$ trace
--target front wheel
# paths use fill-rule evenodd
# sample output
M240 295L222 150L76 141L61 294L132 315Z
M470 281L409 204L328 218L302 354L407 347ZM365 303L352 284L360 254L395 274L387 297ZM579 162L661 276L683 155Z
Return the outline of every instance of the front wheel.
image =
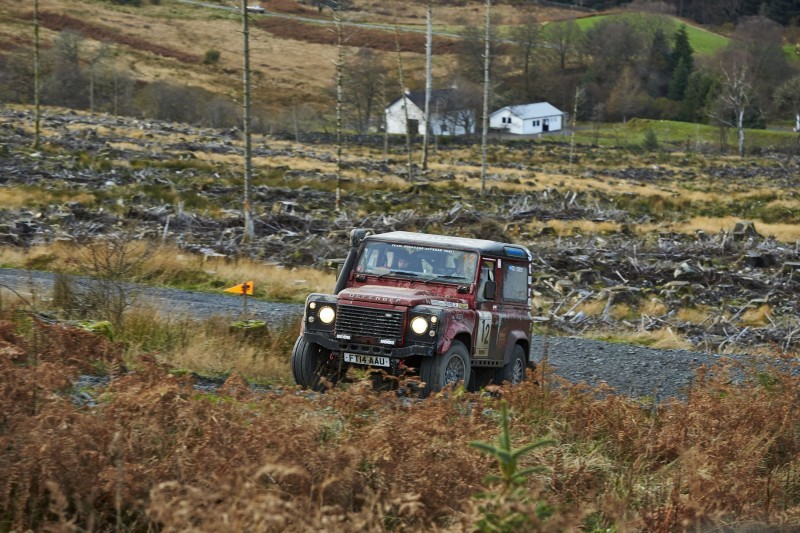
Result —
M304 388L310 388L316 391L326 390L331 384L335 384L338 380L338 372L334 362L330 357L330 352L324 349L317 344L308 342L300 335L294 346L291 358L292 373L296 383Z
M422 391L422 397L426 396L433 392L438 392L448 385L462 382L465 388L469 386L470 372L470 364L469 353L465 345L459 341L453 341L450 348L445 354L432 357L424 358L420 366L420 376L422 380L426 384Z
M513 385L517 385L526 379L525 373L527 364L525 350L520 344L515 344L510 361L504 367L498 371L496 378L497 383L508 382Z

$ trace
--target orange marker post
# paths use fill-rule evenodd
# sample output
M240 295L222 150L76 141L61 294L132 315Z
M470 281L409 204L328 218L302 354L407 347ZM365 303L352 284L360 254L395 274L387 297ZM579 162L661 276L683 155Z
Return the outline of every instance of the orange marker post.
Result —
M248 315L247 302L247 296L253 294L254 286L253 281L248 281L223 290L224 292L228 292L242 295L243 309L243 313L242 319L246 320Z

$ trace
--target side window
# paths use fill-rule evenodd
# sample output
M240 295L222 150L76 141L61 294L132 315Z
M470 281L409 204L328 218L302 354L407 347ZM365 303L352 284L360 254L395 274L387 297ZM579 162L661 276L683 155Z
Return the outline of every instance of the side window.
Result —
M526 301L528 297L528 270L525 265L506 262L504 266L503 297L505 300L520 301Z
M496 262L484 259L481 264L478 288L478 296L479 300L494 300L493 296L487 298L486 288L487 282L495 282L495 263Z

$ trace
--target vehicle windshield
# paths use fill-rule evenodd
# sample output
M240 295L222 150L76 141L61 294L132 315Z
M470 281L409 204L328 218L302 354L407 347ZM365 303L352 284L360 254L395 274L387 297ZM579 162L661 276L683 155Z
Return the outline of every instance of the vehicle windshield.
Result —
M478 254L474 252L410 245L402 245L377 242L368 242L362 250L356 266L356 273L380 276L419 278L423 281L440 281L448 283L471 283L475 277Z

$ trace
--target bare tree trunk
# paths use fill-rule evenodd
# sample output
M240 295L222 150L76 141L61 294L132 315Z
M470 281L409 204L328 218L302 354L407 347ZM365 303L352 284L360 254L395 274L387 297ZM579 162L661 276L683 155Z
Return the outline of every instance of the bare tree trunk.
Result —
M294 134L295 142L299 144L299 131L297 113L297 105L295 100L293 99L292 105L293 123Z
M408 104L410 101L407 96L404 81L404 74L399 35L399 29L395 25L395 38L397 55L399 83L403 100L403 108L405 117L406 133L407 170L408 178L410 181L413 177L413 165L411 147L411 134L409 129L408 108Z
M738 140L738 151L741 158L745 156L744 133L744 115L751 102L752 90L751 74L746 64L734 64L722 69L723 78L721 100L734 114L735 118L734 124L729 119L725 119L723 114L716 118L722 122L736 128Z
M388 146L389 142L388 127L388 123L386 115L387 98L386 87L386 77L382 73L381 78L381 98L383 113L383 117L382 121L383 127L383 160L384 162L388 161Z
M484 59L484 75L482 131L482 150L481 185L481 195L485 195L486 189L487 154L488 120L490 81L490 20L491 0L486 0L485 42Z
M94 114L94 92L95 80L94 65L90 65L89 74L90 78L89 81L89 102L90 114Z
M95 109L95 101L96 69L98 64L104 60L108 50L108 46L106 43L102 43L96 55L89 60L89 101L90 113L94 113Z
M434 134L434 153L438 153L438 135L441 134L441 129L439 134ZM439 114L439 102L437 99L436 106L435 114L438 118Z
M581 89L578 87L576 87L572 118L572 126L570 147L569 164L570 170L573 163L573 159L575 139L575 134L579 97L580 99Z
M337 165L337 176L335 196L335 210L339 212L341 205L342 160L343 147L342 149L342 120L344 65L344 54L342 28L341 19L337 9L333 13L337 37L337 54L336 69L337 91L336 114Z
M250 198L250 190L252 175L252 161L251 128L250 75L249 28L248 23L247 0L242 0L243 60L243 90L244 94L243 107L244 157L245 161L243 207L244 225L243 242L250 242L254 241L254 227L252 218Z
M41 87L40 72L40 41L39 32L40 28L39 19L39 4L38 0L34 0L34 93L35 121L33 149L38 150L40 146L41 122L41 96L40 92Z
M430 126L430 103L432 87L432 0L428 0L427 5L427 24L426 47L426 75L424 121L423 143L422 156L422 171L428 170L428 141Z
M118 115L119 90L119 79L118 69L115 60L115 64L113 70L113 113L115 116Z
M745 154L745 139L743 123L744 115L744 108L737 110L737 128L738 148L739 156L743 158Z

